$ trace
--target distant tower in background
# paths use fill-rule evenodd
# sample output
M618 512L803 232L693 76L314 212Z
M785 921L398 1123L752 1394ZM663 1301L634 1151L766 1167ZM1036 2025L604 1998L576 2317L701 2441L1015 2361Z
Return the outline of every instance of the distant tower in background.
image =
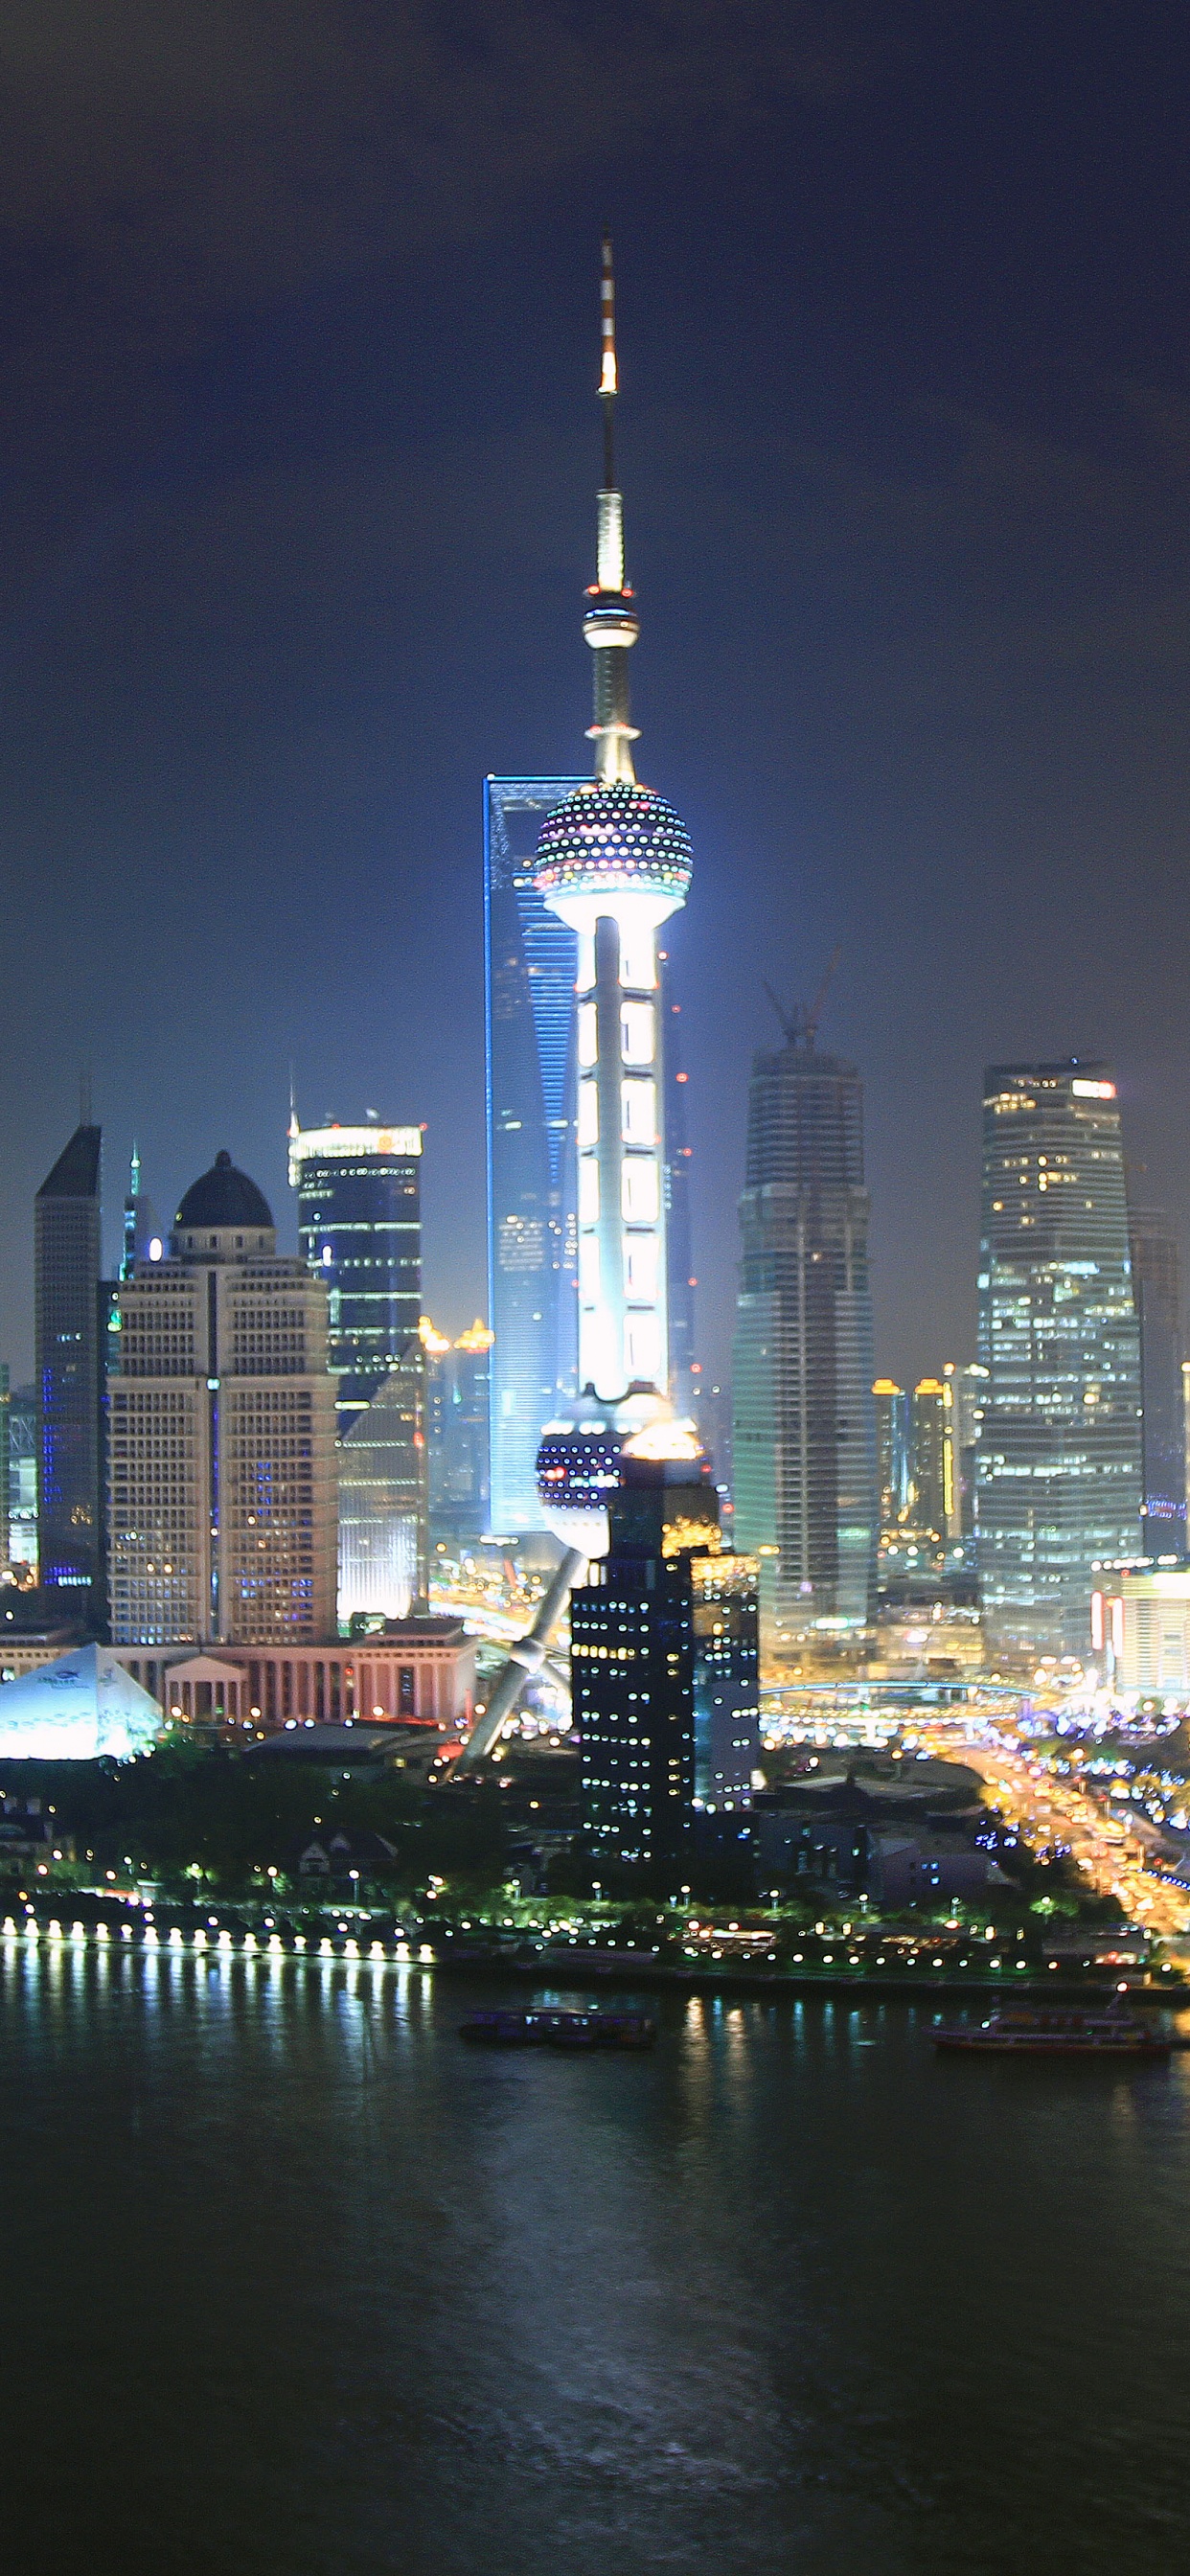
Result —
M355 1618L404 1617L426 1588L428 1539L424 1353L418 1332L421 1309L420 1128L365 1124L301 1130L293 1115L289 1135L289 1177L298 1194L298 1249L328 1292L328 1358L335 1384L340 1496L338 1620L345 1627Z
M38 1532L39 1581L46 1595L60 1595L74 1617L104 1611L98 1592L102 1560L100 1472L100 1315L101 1221L100 1194L101 1132L97 1125L80 1124L36 1195L34 1244L35 1364L39 1399Z
M1183 1555L1186 1547L1186 1451L1179 1246L1166 1213L1132 1205L1129 1171L1128 1231L1135 1308L1139 1327L1142 1418L1142 1505L1141 1542L1145 1555Z
M429 1478L429 1515L431 1542L444 1541L448 1546L478 1541L490 1527L489 1424L490 1371L494 1336L479 1318L453 1344L424 1317L420 1328L427 1361L427 1443Z
M978 1450L977 1548L985 1617L992 1635L1036 1649L1088 1653L1094 1564L1136 1555L1141 1541L1141 1391L1139 1331L1133 1294L1119 1109L1114 1081L1105 1065L1072 1059L1050 1063L996 1065L985 1075L978 1358L987 1372Z
M917 1382L913 1390L910 1421L911 1477L912 1487L910 1517L912 1524L942 1542L947 1536L949 1520L948 1497L947 1419L944 1382L929 1376Z
M891 1529L908 1519L910 1487L909 1408L907 1393L896 1381L878 1377L873 1386L879 1522L882 1529Z
M119 1275L122 1280L133 1278L138 1259L163 1258L164 1246L156 1231L156 1218L152 1203L141 1188L141 1164L138 1150L134 1142L130 1163L130 1181L123 1208L121 1261ZM157 1246L156 1252L151 1251L154 1241Z
M862 1083L854 1065L816 1051L813 1020L805 1013L784 1022L786 1043L779 1051L756 1054L750 1086L745 1187L740 1204L742 1255L734 1361L734 1441L735 1542L770 1569L778 1628L861 1627L869 1618L875 1582L878 1496L868 1246L869 1198L864 1182Z

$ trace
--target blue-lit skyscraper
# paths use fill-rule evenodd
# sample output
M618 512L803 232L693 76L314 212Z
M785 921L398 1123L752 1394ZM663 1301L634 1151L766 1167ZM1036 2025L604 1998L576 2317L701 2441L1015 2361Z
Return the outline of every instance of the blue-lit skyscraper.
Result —
M977 1547L985 1613L992 1633L1037 1650L1087 1651L1094 1564L1140 1552L1142 1487L1140 1346L1131 1270L1120 1117L1114 1080L1101 1064L1072 1061L990 1067L984 1086L983 1193L979 1287L979 1359L988 1372L977 1451Z
M493 1342L490 1390L491 1528L513 1536L541 1526L533 1467L542 1424L574 1384L577 1320L576 1296L573 1018L577 946L575 934L547 908L533 881L537 834L544 819L580 781L572 779L492 779L485 782L484 819L489 1304Z

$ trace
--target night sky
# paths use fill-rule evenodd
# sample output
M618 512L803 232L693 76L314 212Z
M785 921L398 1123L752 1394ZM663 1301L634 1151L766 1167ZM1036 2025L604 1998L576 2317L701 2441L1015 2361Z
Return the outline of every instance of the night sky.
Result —
M749 1054L776 1034L761 978L793 1000L843 948L821 1040L858 1058L866 1083L878 1365L903 1376L972 1354L981 1065L1016 1054L1114 1057L1147 1196L1183 1219L1190 1204L1190 1073L1185 1024L1190 828L1190 18L1181 6L679 1L107 0L25 0L0 15L0 729L0 835L6 892L0 966L0 1351L20 1377L31 1365L31 1196L77 1118L80 1067L91 1069L112 1249L133 1134L160 1215L223 1144L265 1187L292 1244L283 1143L292 1062L301 1117L425 1119L426 1295L452 1329L485 1307L480 798L484 772L585 769L589 671L579 606L593 567L599 228L616 235L621 351L620 461L643 632L632 670L640 774L677 804L695 839L695 883L673 952L688 1037L702 1356L721 1369L729 1342Z

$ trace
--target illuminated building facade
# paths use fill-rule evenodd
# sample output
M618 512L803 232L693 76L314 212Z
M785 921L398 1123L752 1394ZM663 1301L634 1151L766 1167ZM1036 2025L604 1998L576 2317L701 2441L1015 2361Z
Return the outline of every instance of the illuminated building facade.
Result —
M345 1628L357 1616L404 1617L426 1586L428 1538L424 1355L419 1333L421 1302L420 1187L422 1136L420 1128L384 1126L377 1122L302 1130L292 1118L289 1139L289 1177L298 1196L299 1252L328 1292L328 1358L335 1384L340 1497L338 1619Z
M1141 1392L1139 1330L1133 1296L1120 1122L1115 1083L1103 1065L1069 1061L991 1067L985 1079L978 1358L987 1372L977 1458L977 1556L985 1614L992 1635L1036 1649L1085 1652L1095 1561L1136 1555L1141 1539Z
M782 1050L756 1054L750 1088L745 1188L740 1203L742 1254L734 1363L734 1484L736 1544L771 1566L777 1622L805 1628L863 1626L871 1613L876 1568L878 1494L868 1247L869 1198L864 1183L862 1085L854 1065L816 1051L812 1032L791 1028Z
M911 1410L911 1517L914 1523L940 1543L945 1537L949 1522L950 1459L948 1455L945 1389L943 1381L933 1377L920 1380L913 1390Z
M890 1530L908 1518L911 1475L908 1397L906 1391L891 1379L880 1378L873 1385L879 1513L881 1528Z
M301 1255L328 1290L328 1360L336 1381L337 1428L341 1438L417 1340L421 1303L420 1176L423 1135L418 1127L388 1127L375 1123L302 1130L292 1121L289 1140L289 1179L298 1196L298 1238Z
M101 1130L84 1122L76 1130L38 1192L35 1203L35 1363L39 1399L38 1550L40 1585L48 1595L69 1595L73 1614L89 1605L97 1608L102 1561L100 1402Z
M108 1368L108 1580L113 1643L157 1644L187 1639L280 1645L322 1639L335 1633L336 1516L334 1383L327 1366L327 1291L302 1260L277 1257L272 1215L261 1191L222 1154L178 1206L168 1257L143 1263L115 1288Z
M717 1498L705 1452L671 1425L629 1439L621 1455L619 1488L609 1497L610 1550L571 1597L572 1703L580 1737L581 1807L587 1845L598 1864L649 1870L676 1886L687 1863L695 1814L743 1813L751 1804L753 1770L759 1758L756 1564L721 1550Z
M1142 1419L1142 1552L1151 1558L1186 1552L1186 1457L1179 1244L1166 1215L1130 1203L1128 1216L1133 1292L1139 1330Z
M534 1462L542 1424L556 1408L558 1394L573 1391L577 1354L574 1116L574 989L578 946L573 931L549 909L534 883L537 833L543 820L582 780L489 778L484 785L484 858L489 1310L494 1337L490 1381L491 1527L510 1537L539 1528Z
M490 1528L489 1415L493 1335L479 1318L453 1344L423 1317L421 1335L426 1354L427 1390L427 1441L430 1537L450 1543L480 1539Z
M29 1385L10 1391L7 1415L8 1465L7 1563L18 1582L27 1588L35 1582L37 1570L38 1406L36 1385Z

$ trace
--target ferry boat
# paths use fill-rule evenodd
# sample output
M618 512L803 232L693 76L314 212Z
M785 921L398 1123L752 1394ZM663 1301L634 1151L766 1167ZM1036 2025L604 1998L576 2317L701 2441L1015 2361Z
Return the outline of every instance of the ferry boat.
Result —
M460 2036L473 2043L510 2047L543 2046L568 2050L645 2050L655 2045L658 2024L642 2012L538 2008L485 2008L471 2013L460 2027Z
M1022 2008L997 2011L981 2023L936 2024L929 2035L938 2050L957 2053L985 2052L1042 2055L1112 2056L1155 2060L1168 2059L1172 2042L1164 2034L1150 2030L1143 2022L1113 2007L1094 2014L1075 2010L1030 2010Z

